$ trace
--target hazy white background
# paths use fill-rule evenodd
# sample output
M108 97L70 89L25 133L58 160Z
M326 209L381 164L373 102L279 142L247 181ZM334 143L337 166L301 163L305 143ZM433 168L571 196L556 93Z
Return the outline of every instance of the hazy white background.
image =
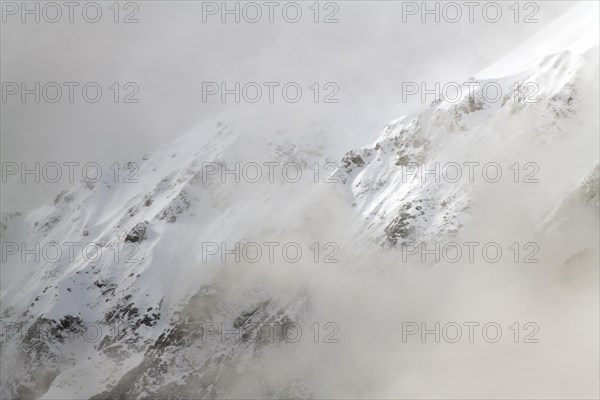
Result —
M105 90L112 82L135 82L139 85L138 104L113 103L107 90L99 103L89 104L79 98L73 105L64 100L57 103L21 103L16 95L1 105L1 156L3 162L94 161L103 165L140 159L141 155L180 135L203 119L223 110L234 116L239 108L246 107L259 112L255 127L272 130L289 128L291 119L317 124L334 141L344 141L344 149L370 142L385 123L420 107L418 99L403 104L401 94L402 82L462 82L518 45L571 6L571 2L538 2L537 24L514 23L508 8L512 2L501 2L505 13L498 24L487 23L477 11L474 23L469 23L465 14L459 23L434 22L432 16L424 25L416 15L403 24L401 2L383 1L340 1L336 24L315 24L308 12L309 3L302 3L306 13L298 24L286 23L277 12L273 25L264 18L254 25L246 22L221 24L217 15L202 23L202 2L182 1L140 1L136 24L115 24L108 13L96 24L86 23L78 13L72 25L63 17L57 24L23 22L11 15L1 27L1 81L8 82L99 82ZM250 82L278 81L302 83L304 89L314 82L337 82L339 104L313 104L307 90L298 104L266 103L236 105L215 100L203 104L201 90L203 81ZM2 211L32 208L51 201L57 192L69 185L64 179L57 183L21 183L14 178L2 187ZM109 3L102 3L105 13Z

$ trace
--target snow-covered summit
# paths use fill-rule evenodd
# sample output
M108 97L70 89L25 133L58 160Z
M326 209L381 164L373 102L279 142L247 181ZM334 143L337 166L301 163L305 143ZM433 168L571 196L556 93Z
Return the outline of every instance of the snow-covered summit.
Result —
M550 23L543 29L514 50L498 60L475 75L478 78L499 78L517 73L534 67L550 55L567 51L577 55L581 55L598 46L600 39L599 19L600 9L599 3L594 1L580 1L565 13Z

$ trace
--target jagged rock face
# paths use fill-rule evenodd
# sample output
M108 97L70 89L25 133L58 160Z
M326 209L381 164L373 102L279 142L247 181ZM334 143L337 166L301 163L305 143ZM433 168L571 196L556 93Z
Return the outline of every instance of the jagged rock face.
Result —
M125 242L133 242L131 243L141 242L146 236L146 224L144 223L138 223L127 235L125 238Z
M98 399L109 398L136 398L143 394L149 398L189 398L193 397L208 398L227 397L230 388L243 378L249 367L247 363L260 363L261 349L267 346L283 346L288 337L283 328L297 321L300 315L291 315L290 311L278 310L268 299L254 304L234 318L223 318L229 309L238 307L221 301L220 289L206 286L192 296L182 312L176 315L169 327L148 348L141 363L122 377L113 388L94 397ZM210 322L220 320L234 321L228 326ZM297 297L288 306L294 307L304 299ZM182 366L186 366L184 377L180 376ZM249 360L245 360L246 355L251 355ZM196 353L194 357L190 357L191 353Z
M578 99L577 94L585 85L580 72L582 59L568 51L547 58L534 70L493 81L505 90L501 101L492 101L479 90L487 82L474 80L469 81L476 89L472 97L465 87L463 98L457 101L435 101L422 113L402 118L386 126L375 143L349 152L343 157L338 175L339 180L349 186L353 198L364 219L363 229L367 236L382 244L395 246L406 243L452 236L470 219L472 193L492 182L479 170L487 161L505 159L506 148L512 143L517 147L538 145L539 136L531 134L533 129L542 129L546 142L577 134L573 129L578 120L577 105L581 106L583 99ZM497 153L489 152L484 158L465 150L466 145L485 148L502 136L504 143ZM517 82L535 82L535 95L525 95ZM505 174L511 164L506 162L500 166Z
M302 322L309 317L303 309L306 295L300 284L294 287L287 305L280 296L273 300L269 288L239 288L230 277L226 284L215 282L222 273L206 277L203 271L236 268L217 261L201 261L202 242L248 242L263 235L279 236L270 225L261 222L281 211L281 203L290 204L311 185L311 181L288 185L281 173L256 184L222 179L220 172L209 174L213 167L231 169L234 163L244 159L300 165L307 175L308 167L322 158L319 148L264 141L257 146L255 138L244 138L225 122L211 122L152 155L144 156L134 183L99 182L92 186L84 183L57 196L54 207L27 213L2 214L2 241L20 243L77 242L72 260L64 254L56 263L30 258L22 265L20 256L9 258L3 275L16 281L3 293L10 302L3 302L3 321L18 321L21 326L12 330L11 339L3 344L2 351L15 357L3 357L3 395L35 399L45 394L61 397L63 392L75 397L124 398L171 396L175 398L228 396L229 390L255 374L252 360L260 363L264 349L281 346L283 326ZM255 392L266 390L269 396L304 392L301 384L291 383L283 388L263 384ZM221 329L243 331L245 335L237 340L220 341ZM102 383L92 387L77 377L81 373L95 374ZM166 248L178 248L184 256L157 258ZM102 254L100 258L86 257L82 249L90 245ZM207 343L203 329L208 322L217 324ZM252 147L269 149L268 155L251 153ZM212 140L206 140L206 131L216 133ZM35 274L20 274L27 268ZM57 392L48 391L52 382ZM65 340L64 330L71 333Z
M450 171L450 163L478 162L499 159L505 172L520 155L505 156L513 148L535 148L534 155L556 154L556 149L579 134L582 147L593 147L597 132L583 134L578 127L587 97L582 94L590 83L583 71L591 62L583 56L566 51L549 55L533 68L496 80L506 90L516 82L538 82L538 102L528 103L512 91L496 102L489 102L480 91L457 102L435 101L420 114L403 117L387 125L373 143L356 150L339 147L338 167L325 182L303 181L290 185L282 175L256 183L225 180L220 172L238 162L295 163L309 177L315 162L326 163L322 135L316 134L301 143L244 137L242 128L229 121L207 121L165 148L141 159L136 182L81 184L56 196L54 205L24 213L2 214L1 241L19 243L77 242L76 258L52 262L12 257L3 266L2 320L15 322L2 342L2 398L70 397L103 399L222 398L240 397L305 398L340 393L311 384L320 372L314 367L329 356L327 352L313 364L299 356L306 347L290 340L286 327L297 324L303 327L306 341L312 340L310 327L322 315L314 295L315 279L295 270L290 278L270 263L238 263L202 260L202 243L260 242L300 237L314 239L334 225L351 238L347 243L373 244L377 251L395 252L405 243L451 239L463 233L473 218L478 198L490 191L489 181L427 177L427 171L440 164L439 172ZM558 184L534 215L538 223L534 234L558 243L585 225L587 232L596 228L588 215L599 215L598 160L586 153L561 182L577 177L567 188ZM587 237L564 253L590 264L597 259L597 237ZM103 252L99 260L82 256L79 249L92 244ZM338 216L340 203L349 213ZM565 265L574 263L573 258L566 258Z

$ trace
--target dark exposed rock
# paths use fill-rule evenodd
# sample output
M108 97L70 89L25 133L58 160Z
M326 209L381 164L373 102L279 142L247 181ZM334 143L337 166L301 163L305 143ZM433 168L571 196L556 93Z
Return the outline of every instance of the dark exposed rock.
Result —
M191 204L188 193L182 190L174 200L158 214L158 220L165 220L171 223L176 222L177 216L181 214L190 208L192 204Z
M409 201L401 207L398 214L384 229L386 236L387 242L392 245L396 245L401 239L408 240L414 232L414 228L411 224L411 220L416 218L409 211L413 205Z
M125 242L141 242L146 236L146 223L138 223L127 235L125 239Z
M153 200L150 194L148 194L144 196L144 204L143 202L144 207L149 207L153 202Z

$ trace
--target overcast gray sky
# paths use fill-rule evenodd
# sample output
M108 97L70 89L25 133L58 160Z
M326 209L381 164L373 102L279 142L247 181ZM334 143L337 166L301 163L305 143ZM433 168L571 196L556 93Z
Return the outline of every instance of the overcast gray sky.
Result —
M274 23L268 22L268 9L259 1L263 15L259 23L233 22L233 15L223 24L219 14L203 16L203 1L150 1L121 5L117 24L112 2L99 2L103 15L96 24L83 19L82 6L73 10L73 24L68 21L68 8L56 23L48 23L57 14L40 3L40 22L36 23L30 14L23 24L20 12L10 8L22 2L3 2L3 19L1 29L1 78L5 95L8 81L20 84L78 82L72 103L68 102L68 90L63 84L63 97L54 104L43 99L36 104L30 94L22 104L19 94L8 96L1 102L1 162L34 163L77 161L84 163L92 161L108 166L113 163L140 159L142 155L175 138L197 123L222 111L234 115L242 109L250 109L259 113L258 127L274 130L300 121L315 122L335 141L344 140L337 149L347 149L371 142L385 123L422 106L416 99L402 103L402 82L462 82L521 43L571 6L572 2L532 2L535 6L520 5L519 22L515 24L510 2L502 2L503 15L497 23L486 22L479 7L474 10L474 23L469 22L466 7L459 22L434 21L432 16L423 24L419 14L409 16L403 23L403 2L381 1L340 1L319 3L319 23L314 22L313 2L299 2L303 13L299 23L289 23L283 18L281 7L274 9ZM276 90L275 103L221 103L216 95L203 103L202 82L298 82L304 90L302 100L295 104L284 102ZM10 211L31 208L50 202L58 192L70 184L64 179L57 183L21 181L9 178L2 191L2 211ZM314 82L334 82L339 88L337 104L314 103L309 87ZM103 90L102 99L95 104L82 99L81 88L87 82L97 82ZM123 103L124 98L134 87L123 88L125 82L134 82L140 90L133 96L139 103ZM113 102L113 82L120 82L119 102ZM523 19L534 12L538 23L523 23ZM326 24L321 22L330 13L339 22ZM138 23L122 23L129 14ZM94 18L94 10L87 10L87 18ZM321 87L321 97L331 91ZM248 8L248 18L254 17L254 11Z

